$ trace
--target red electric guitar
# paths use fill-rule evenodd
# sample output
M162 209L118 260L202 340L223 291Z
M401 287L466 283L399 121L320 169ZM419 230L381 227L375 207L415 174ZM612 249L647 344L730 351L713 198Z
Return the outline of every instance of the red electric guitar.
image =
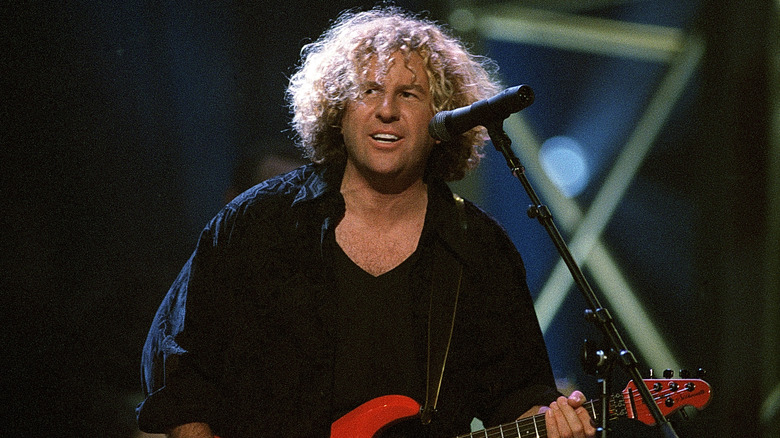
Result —
M411 398L399 395L389 395L376 398L361 405L332 424L331 431L331 438L372 438L387 427L399 421L416 416L420 413L421 406ZM698 379L652 379L644 381L664 417L686 406L692 406L701 411L709 402L711 394L710 384ZM455 437L460 438L491 437L520 438L526 437L543 438L547 437L543 413L514 422ZM611 419L626 417L638 420L648 425L654 425L655 421L647 406L643 402L632 380L620 394L613 394L608 411ZM601 400L593 400L582 405L596 418L601 406Z

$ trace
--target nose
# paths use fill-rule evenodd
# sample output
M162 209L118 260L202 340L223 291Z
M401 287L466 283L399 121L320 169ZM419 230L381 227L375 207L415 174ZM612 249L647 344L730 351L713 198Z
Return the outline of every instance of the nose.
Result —
M398 120L400 115L398 101L397 103L397 98L390 93L386 93L380 101L376 110L376 117L385 123L387 123Z

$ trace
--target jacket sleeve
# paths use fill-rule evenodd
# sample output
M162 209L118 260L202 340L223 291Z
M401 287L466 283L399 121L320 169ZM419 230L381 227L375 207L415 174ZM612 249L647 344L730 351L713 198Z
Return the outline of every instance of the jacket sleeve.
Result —
M227 336L224 308L230 296L224 292L230 285L223 248L229 239L226 223L227 212L223 211L202 231L197 247L181 271L158 308L143 349L141 364L141 375L145 398L136 410L140 430L152 433L162 433L174 426L191 422L202 422L213 424L219 421L221 395L217 388L221 369L221 339Z

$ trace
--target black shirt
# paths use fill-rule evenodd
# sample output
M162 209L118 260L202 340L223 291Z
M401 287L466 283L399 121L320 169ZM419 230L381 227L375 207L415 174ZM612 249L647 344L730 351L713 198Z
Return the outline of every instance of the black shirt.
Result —
M415 253L392 270L376 277L366 272L349 258L338 244L333 244L334 262L339 318L334 325L334 336L335 344L333 401L334 421L364 402L383 395L404 394L420 400L424 395L425 381L425 363L419 359L425 355L426 324L423 315L428 294L415 294L409 283L413 265L417 258Z

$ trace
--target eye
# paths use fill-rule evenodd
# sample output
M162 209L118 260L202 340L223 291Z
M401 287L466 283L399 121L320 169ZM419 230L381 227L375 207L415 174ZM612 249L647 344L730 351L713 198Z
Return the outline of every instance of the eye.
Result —
M403 91L399 94L404 98L413 98L415 99L420 97L417 94L417 93L410 91Z
M360 99L365 99L373 97L379 95L382 91L380 87L378 86L373 85L369 85L364 87L363 87L360 93Z

